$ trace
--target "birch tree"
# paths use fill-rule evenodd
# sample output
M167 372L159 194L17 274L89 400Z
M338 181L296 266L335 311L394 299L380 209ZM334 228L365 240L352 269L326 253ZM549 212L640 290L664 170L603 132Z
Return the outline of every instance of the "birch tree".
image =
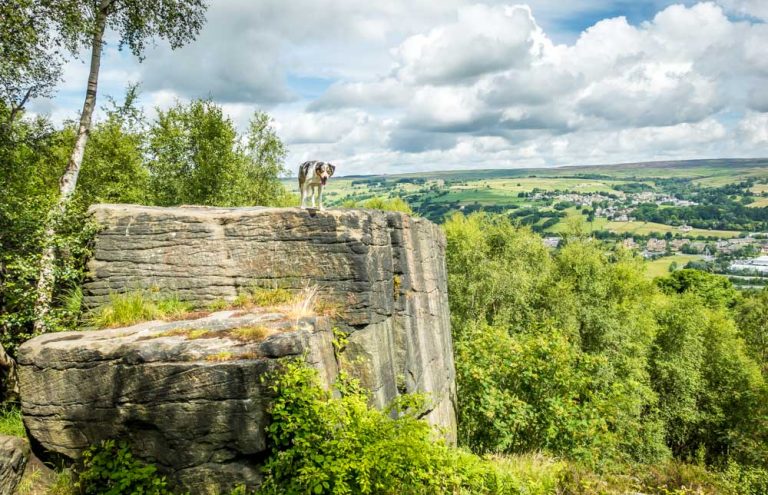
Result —
M40 271L37 287L34 331L37 335L48 330L47 318L50 308L55 278L54 273L56 254L54 242L56 220L61 218L76 187L95 107L105 32L108 28L117 34L121 48L126 47L141 60L147 42L156 38L165 39L175 49L194 39L204 23L207 6L206 0L41 0L51 13L60 41L74 53L82 48L90 49L90 67L87 88L74 145L65 170L59 181L59 200L47 218L46 237L48 241L41 258Z

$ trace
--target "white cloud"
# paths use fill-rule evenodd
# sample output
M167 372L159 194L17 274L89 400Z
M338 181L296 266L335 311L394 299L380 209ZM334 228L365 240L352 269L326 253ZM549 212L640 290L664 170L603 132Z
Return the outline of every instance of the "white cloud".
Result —
M206 27L196 42L174 53L162 44L147 54L146 64L139 65L110 47L105 57L102 90L119 96L128 80L142 79L144 106L166 108L178 99L209 97L224 105L225 111L243 128L255 109L267 107L289 149L289 164L311 158L334 160L342 173L374 173L432 169L620 162L653 159L765 155L768 101L768 25L756 19L768 19L768 0L685 1L681 6L674 0L645 0L660 9L643 23L617 17L596 20L580 32L572 28L583 14L621 9L629 0L586 0L566 3L556 0L529 0L528 5L512 5L503 0L440 0L394 0L373 3L354 0L232 0L212 3ZM72 114L80 104L86 76L84 64L76 62L65 69L64 107L48 109L56 116Z
M768 20L768 4L763 0L719 0L719 3L728 9L736 13L753 17L764 20Z
M398 76L405 81L419 83L447 84L466 81L482 75L526 64L535 49L538 28L527 6L492 6L478 4L459 8L456 22L437 27L424 34L420 34L407 38L394 52L400 64L397 70Z
M768 144L768 113L763 113L749 112L740 122L738 128L739 133L751 144L760 145L764 145Z

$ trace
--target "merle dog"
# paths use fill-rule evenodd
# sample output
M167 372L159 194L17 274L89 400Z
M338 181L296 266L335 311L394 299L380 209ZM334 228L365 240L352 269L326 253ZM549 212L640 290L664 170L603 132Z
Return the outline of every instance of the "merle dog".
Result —
M307 161L300 165L298 178L301 197L301 207L306 209L305 202L306 197L311 195L312 207L315 208L315 193L317 192L319 210L323 210L322 197L323 190L329 177L333 175L336 167L329 163L317 161Z

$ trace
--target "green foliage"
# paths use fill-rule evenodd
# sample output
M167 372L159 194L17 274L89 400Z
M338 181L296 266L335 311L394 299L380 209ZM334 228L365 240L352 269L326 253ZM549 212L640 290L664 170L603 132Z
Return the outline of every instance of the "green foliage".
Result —
M272 453L264 468L265 480L259 494L303 493L364 494L422 494L443 493L512 494L525 493L536 494L553 493L561 466L555 462L539 468L545 476L536 476L524 467L516 470L508 464L486 460L459 449L449 447L444 441L437 439L427 423L417 418L424 404L422 398L405 396L396 401L388 411L380 411L369 407L367 397L354 382L346 382L339 398L320 387L316 371L299 362L290 362L266 382L276 396L270 408L271 422L267 429Z
M61 72L61 59L56 51L48 25L46 2L29 0L0 1L0 17L3 21L0 25L0 105L7 105L12 112L0 122L0 132L8 132L14 121L29 101L37 97L50 96Z
M132 85L121 103L111 101L104 109L106 118L92 127L76 192L64 215L56 220L56 236L53 240L57 253L53 307L47 326L56 330L73 328L81 321L79 286L85 274L85 263L90 252L90 241L97 227L86 217L87 207L96 202L155 204L176 204L196 202L213 205L253 205L276 206L290 203L292 199L278 180L285 151L266 114L256 113L247 134L239 137L230 121L224 118L221 108L210 102L197 102L176 106L154 122L148 122L135 105L139 90ZM46 242L43 224L58 195L58 179L65 167L75 136L72 125L56 131L45 119L18 119L13 127L0 136L0 234L0 343L12 356L19 344L32 336L33 312L41 253ZM173 129L186 129L188 140L174 144L186 146L181 155L191 158L179 166L184 172L172 177L152 174L152 165L168 154L154 157L151 142L154 137L173 147ZM0 102L0 122L9 118L10 109ZM202 160L204 170L195 174L196 160Z
M0 435L26 437L26 432L23 424L21 412L18 408L8 406L4 407L0 404Z
M410 215L414 215L414 212L406 201L400 198L392 198L386 199L375 197L359 203L353 202L344 203L343 206L349 208L363 208L387 211L393 211L405 213Z
M750 292L746 293L734 310L739 331L746 343L749 354L760 363L764 373L768 373L768 287L758 292Z
M154 294L140 290L124 293L114 293L109 295L109 303L99 307L88 317L89 323L99 328L103 328L125 326L157 319L176 319L193 310L195 306L179 299L177 295Z
M144 152L147 126L142 113L135 105L139 95L137 86L129 86L123 103L119 104L110 98L108 107L104 108L106 119L93 126L90 132L76 191L77 196L84 204L103 203L122 203L145 204L149 201L148 193L149 172L144 162ZM74 129L68 129L74 138Z
M446 223L448 275L458 388L459 441L476 451L514 453L544 451L578 460L588 466L608 469L634 462L657 463L672 454L679 459L723 467L730 459L746 466L766 466L766 385L755 358L761 355L764 320L762 299L755 295L738 304L739 295L726 279L683 269L652 285L645 279L642 261L624 252L610 252L575 231L559 251L548 251L531 231L514 227L508 220L484 215L455 216ZM744 329L738 330L734 320L733 304Z
M640 263L627 257L611 261L594 245L575 239L554 255L542 245L541 238L524 229L515 228L507 219L478 215L467 217L457 215L447 222L449 282L459 393L460 438L464 444L481 451L516 453L542 449L595 464L626 459L651 461L665 456L661 424L648 410L654 408L656 399L647 372L646 354L652 338L653 320L647 308L654 291L642 276Z
M670 276L659 279L657 283L661 290L667 294L692 292L708 305L712 307L731 307L737 300L738 292L730 281L725 277L691 269L684 269L674 272Z
M158 476L157 469L154 465L145 463L135 458L131 452L127 444L123 442L117 443L113 440L105 440L98 446L94 446L83 453L83 469L78 473L75 485L83 495L124 495L128 494L165 495L170 495L165 478Z
M166 111L159 111L156 122L149 131L148 151L151 159L148 163L150 174L149 186L154 203L163 206L194 204L226 206L269 205L285 201L285 191L278 178L283 171L282 161L286 153L285 148L270 125L269 117L263 113L256 113L250 123L248 133L244 136L239 135L232 121L225 116L221 107L209 100L196 100L187 105L179 103Z

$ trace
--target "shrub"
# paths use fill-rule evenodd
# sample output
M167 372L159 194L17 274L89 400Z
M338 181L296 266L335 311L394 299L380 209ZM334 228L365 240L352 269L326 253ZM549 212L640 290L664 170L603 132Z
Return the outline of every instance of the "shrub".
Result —
M438 437L429 425L418 417L425 405L424 397L402 396L387 410L381 411L368 407L368 398L354 381L342 380L337 396L321 388L316 371L296 361L284 365L276 375L264 381L277 396L270 407L271 422L267 429L271 454L264 468L265 480L260 491L261 495L290 493L377 494L395 494L471 493L484 494L552 493L557 482L558 463L547 464L548 476L526 476L524 469L516 471L507 462L484 459L463 450L451 447Z
M127 444L123 442L117 443L113 440L105 440L98 446L94 446L83 453L83 468L78 474L78 479L75 485L85 495L122 495L127 494L170 495L165 478L158 476L156 467L135 458L131 452Z

